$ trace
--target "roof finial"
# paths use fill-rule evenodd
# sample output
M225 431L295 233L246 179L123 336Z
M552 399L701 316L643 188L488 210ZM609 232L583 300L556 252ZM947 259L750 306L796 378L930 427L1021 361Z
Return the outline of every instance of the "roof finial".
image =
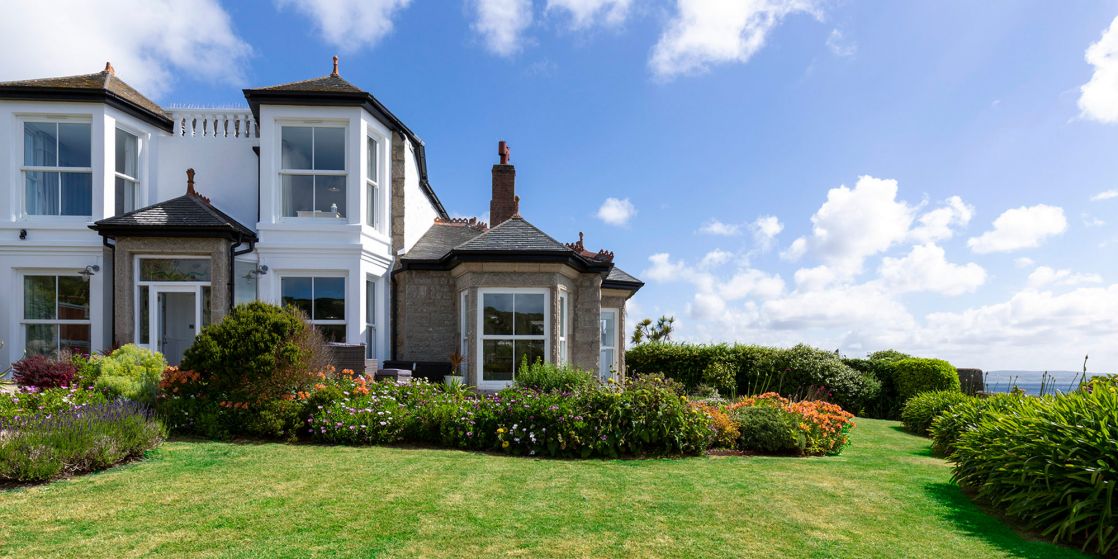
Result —
M500 165L508 165L509 163L511 152L509 147L506 141L500 139L499 144L498 153L500 157Z
M339 76L339 70L338 66L339 62L339 58L336 54L333 57L333 69L331 75L336 77Z
M112 62L107 61L103 72L115 76L115 70L111 63Z
M513 213L512 217L522 217L519 210L520 210L519 206L520 202L520 197L518 196L514 196Z
M584 232L580 231L579 234L579 247L584 246Z
M192 167L186 170L187 178L187 195L197 196L194 183L195 171Z

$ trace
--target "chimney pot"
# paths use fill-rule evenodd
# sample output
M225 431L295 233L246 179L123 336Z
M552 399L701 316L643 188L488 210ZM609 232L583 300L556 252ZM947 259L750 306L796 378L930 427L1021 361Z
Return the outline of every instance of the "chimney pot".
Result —
M115 76L115 70L113 66L112 67L111 62L107 61L104 69L103 72Z
M336 55L334 55L332 61L333 59L333 68L331 76L339 76L339 57Z
M187 178L187 195L197 196L194 183L195 171L192 167L186 170Z
M509 163L510 150L507 142L500 140L498 148L498 153L500 157L500 162L492 166L492 196L490 206L490 212L491 226L496 227L515 215L519 215L518 200L515 189L515 167Z

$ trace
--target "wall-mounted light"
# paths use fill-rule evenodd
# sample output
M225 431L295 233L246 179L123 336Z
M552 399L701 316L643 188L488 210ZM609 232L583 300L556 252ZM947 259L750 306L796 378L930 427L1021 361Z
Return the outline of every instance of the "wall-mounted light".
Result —
M100 271L100 266L95 264L86 266L83 270L79 271L79 274L82 275L84 280L88 282L93 275Z
M21 229L19 232L19 239L22 240L26 240L28 234L26 229Z

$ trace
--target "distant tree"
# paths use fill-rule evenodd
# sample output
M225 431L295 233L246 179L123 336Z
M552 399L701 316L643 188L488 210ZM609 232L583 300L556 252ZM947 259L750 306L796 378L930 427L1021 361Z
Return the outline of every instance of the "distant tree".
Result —
M674 330L675 317L662 316L654 323L651 318L646 318L636 324L631 340L633 345L638 345L645 342L666 342L671 340L671 336Z

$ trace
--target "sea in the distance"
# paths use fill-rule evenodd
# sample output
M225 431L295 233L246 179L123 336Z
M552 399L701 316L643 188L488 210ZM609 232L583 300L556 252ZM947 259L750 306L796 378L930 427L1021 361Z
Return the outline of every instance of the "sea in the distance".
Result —
M1045 393L1064 392L1077 389L1080 382L1084 377L1084 373L1073 371L1024 371L1003 370L999 371L989 371L984 374L986 392L1010 392L1016 386L1028 394L1040 395L1043 383ZM1102 376L1102 374L1088 372L1085 377Z

